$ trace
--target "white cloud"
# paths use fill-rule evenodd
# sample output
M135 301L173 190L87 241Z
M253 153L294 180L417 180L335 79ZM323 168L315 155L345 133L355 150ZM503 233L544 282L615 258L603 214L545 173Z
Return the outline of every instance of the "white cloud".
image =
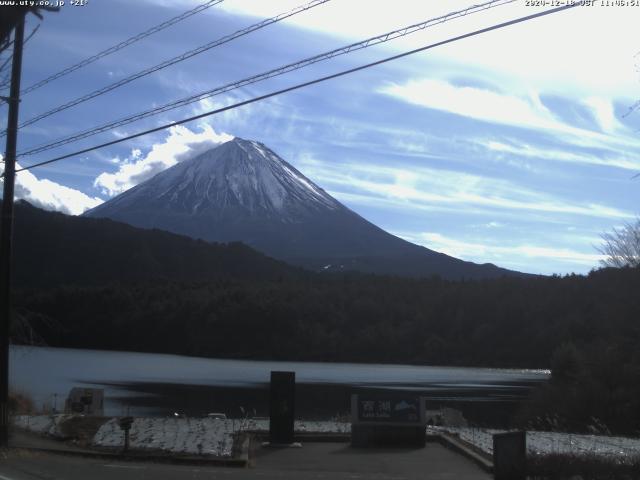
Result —
M205 117L201 122L207 122L214 118L217 124L231 125L235 128L242 128L253 120L253 118L261 112L267 111L273 114L273 106L274 100L269 99L255 104L250 104L237 108L233 108L217 114L213 117ZM204 98L193 104L191 110L195 116L237 103L244 98L231 94L219 96L216 98ZM193 91L186 90L191 95Z
M496 141L490 140L488 141L478 141L477 143L492 151L502 154L509 154L531 158L535 158L573 163L577 163L597 165L612 167L636 171L640 170L640 159L637 157L623 156L618 155L610 156L604 155L600 157L590 154L579 154L561 150L536 147L528 144L515 142L511 145Z
M403 238L431 249L459 258L472 261L489 262L498 263L502 265L511 264L522 264L523 257L530 260L550 260L554 266L558 262L587 267L596 267L603 256L595 253L587 253L570 249L547 246L533 245L524 243L509 245L460 240L437 233L429 232L399 234Z
M526 85L528 89L580 100L593 95L604 95L621 102L634 102L638 97L637 72L633 61L638 48L634 33L637 28L637 8L601 6L594 2L594 6L575 8L446 45L402 61L403 65L418 71L429 69L431 77L450 78L464 76L495 80L508 91L515 91ZM392 9L387 0L350 0L329 2L285 20L290 25L344 39L345 44L397 29L465 8L474 3L467 0L449 0L445 2L406 0L395 0ZM377 48L382 57L385 50L406 51L505 21L543 11L549 7L529 7L521 0L441 24L399 39ZM237 15L247 15L264 18L289 10L300 4L300 0L235 0L225 2L207 11L211 15L219 15L221 10ZM185 0L146 0L151 3L185 9ZM352 21L363 18L366 13L366 21Z
M637 28L637 8L601 6L595 2L593 7L578 7L441 47L428 55L445 61L453 68L459 68L461 72L482 71L489 78L501 77L509 84L507 88L524 82L534 88L569 95L577 99L597 92L624 98L637 98L637 73L634 68L633 58L638 49L634 34ZM289 18L284 22L303 28L352 40L359 40L439 16L468 6L473 3L466 0L449 0L442 2L407 0L396 0L391 8L386 0L350 0L329 2L302 14ZM524 1L518 1L443 24L393 42L392 48L407 50L504 21L539 12L549 7L534 8L526 6ZM286 11L300 4L299 0L236 0L222 3L208 12L215 15L219 8L233 14L249 15L264 18ZM184 0L147 0L156 3L184 8ZM362 17L366 11L366 21L352 21ZM426 55L416 56L419 63Z
M640 147L640 142L637 138L609 134L622 128L615 118L611 104L603 98L593 97L584 101L592 110L595 117L606 133L602 133L572 126L560 120L541 102L538 92L530 91L525 94L505 94L478 87L456 86L447 81L426 78L400 83L392 83L382 87L377 91L407 103L487 122L530 129L546 131L555 134L562 134L562 140L575 145L597 147L617 145Z
M409 103L489 122L532 128L558 129L562 127L554 116L540 101L536 94L530 93L528 97L520 97L513 95L507 95L475 87L457 87L445 81L432 79L411 80L403 84L394 83L381 88L380 92L394 97Z
M474 72L486 78L499 78L508 90L523 84L536 89L581 99L596 93L619 98L636 99L638 94L637 73L634 67L634 55L639 48L634 36L638 21L637 8L601 6L594 2L594 7L579 7L450 44L405 60L424 70L424 61L435 57L440 61L445 60L450 71L457 70L459 74ZM468 7L473 3L467 0L448 0L444 2L408 0L395 0L392 6L386 0L350 0L329 2L285 20L287 24L344 39L345 43L360 40ZM522 0L439 25L395 41L382 49L409 50L504 21L540 12L548 7L528 7ZM299 6L300 0L236 0L224 2L208 11L209 15L219 15L219 9L235 15L249 15L263 19ZM183 9L199 0L146 0L152 3ZM441 69L434 76L443 73Z
M48 210L53 210L72 215L78 215L91 208L95 207L104 201L97 197L91 197L78 190L64 186L44 178L40 179L29 170L16 173L15 194L15 198L25 200L38 207ZM16 168L21 168L17 163ZM4 165L0 169L4 171ZM0 179L0 183L3 183L3 179Z
M590 108L601 129L607 133L612 133L625 127L616 119L612 102L605 98L596 96L592 96L585 99L583 102L586 106Z
M116 159L119 166L117 171L113 173L102 172L94 181L94 187L98 188L106 195L113 196L123 192L136 185L152 177L158 173L182 161L195 156L221 143L231 140L232 136L224 133L218 134L208 124L202 123L199 132L195 132L184 126L177 126L169 129L169 134L163 142L154 144L144 157L140 149L132 149L130 156L124 160Z
M465 0L448 0L444 3L436 2L417 2L413 0L398 0L398 4L394 4L394 8L389 8L389 4L383 0L350 0L346 2L330 2L285 20L285 22L301 27L333 35L350 38L370 36L446 14L469 6L469 2ZM249 15L260 17L270 17L280 13L288 11L304 3L299 0L273 0L269 1L241 0L235 0L231 2L225 2L219 7L231 13ZM361 18L366 11L366 21L353 22L353 18Z
M597 203L575 203L505 180L492 178L449 170L422 167L407 169L374 165L321 163L307 156L301 164L305 171L315 182L336 193L337 197L357 201L362 204L395 206L431 210L444 206L455 207L465 214L484 209L503 213L508 211L517 212L542 213L550 216L569 215L578 215L594 217L628 219L635 218L635 214Z

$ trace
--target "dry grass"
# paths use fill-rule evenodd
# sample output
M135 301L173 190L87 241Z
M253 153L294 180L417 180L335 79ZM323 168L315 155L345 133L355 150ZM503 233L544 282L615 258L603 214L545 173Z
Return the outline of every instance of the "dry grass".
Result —
M14 415L33 414L35 413L35 408L33 400L26 394L22 392L9 392L9 412Z

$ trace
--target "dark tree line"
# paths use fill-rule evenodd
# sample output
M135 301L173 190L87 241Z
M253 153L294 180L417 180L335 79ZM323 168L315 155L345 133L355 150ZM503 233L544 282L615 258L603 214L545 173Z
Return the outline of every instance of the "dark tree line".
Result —
M640 269L603 269L586 276L515 278L457 283L438 279L418 280L352 274L260 281L233 279L193 283L165 281L92 287L59 287L47 290L22 290L15 301L18 317L24 320L50 344L56 346L162 352L219 357L334 361L399 362L426 364L548 368L555 349L568 342L580 349L602 344L618 350L636 345L640 337Z

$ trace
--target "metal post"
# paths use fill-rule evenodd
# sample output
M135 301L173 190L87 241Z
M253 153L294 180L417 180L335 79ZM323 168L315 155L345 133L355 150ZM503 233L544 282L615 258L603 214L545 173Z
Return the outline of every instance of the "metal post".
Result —
M9 419L8 404L9 382L9 336L11 312L11 264L15 171L15 165L17 142L20 83L24 34L24 14L15 25L11 81L9 101L6 147L4 159L4 181L0 233L0 446L8 446Z
M129 450L130 442L130 436L129 438L130 430L128 429L127 428L124 432L125 437L124 438L124 448L123 450L126 454Z

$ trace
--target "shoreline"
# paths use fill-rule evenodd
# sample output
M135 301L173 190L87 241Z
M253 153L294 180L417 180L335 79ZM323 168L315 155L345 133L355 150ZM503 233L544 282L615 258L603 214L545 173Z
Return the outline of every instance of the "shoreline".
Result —
M459 409L466 419L474 424L496 427L508 427L514 414L535 384L523 382L519 387L512 384L469 389L458 388L454 385L430 390L418 384L411 388L396 385L390 389L365 386L356 386L334 383L296 383L296 417L312 420L324 420L349 415L351 407L351 395L355 393L383 393L391 391L402 391L426 397L427 409L433 410L445 407ZM123 395L117 398L123 415L128 411L144 416L171 416L175 413L195 418L205 416L209 413L223 413L230 418L241 418L247 415L255 417L267 417L269 410L269 384L242 387L146 382L94 384L122 391Z

